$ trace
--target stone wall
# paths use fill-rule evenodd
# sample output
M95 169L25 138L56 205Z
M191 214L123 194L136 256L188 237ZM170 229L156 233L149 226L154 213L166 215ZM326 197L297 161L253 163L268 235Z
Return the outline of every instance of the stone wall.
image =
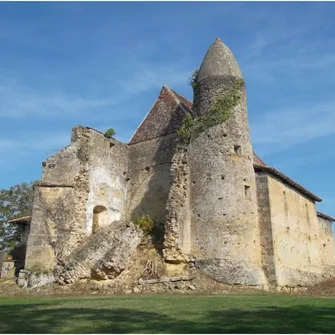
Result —
M268 288L273 289L277 287L277 283L274 248L274 239L272 227L270 208L270 199L268 181L268 176L265 174L257 173L256 176L257 194L258 208L260 231L260 239L261 253L262 267L267 280Z
M28 238L25 265L25 269L36 270L52 270L57 263L57 256L62 257L63 254L66 254L72 241L71 236L71 231L74 227L75 216L73 213L73 198L75 193L73 187L43 186L36 186L35 189L33 211L30 232Z
M191 223L190 200L190 175L188 157L188 149L186 145L179 144L172 159L171 172L173 182L170 188L167 201L165 223L164 248L164 257L167 262L174 263L180 263L189 261L191 253Z
M71 144L46 160L43 164L44 168L41 182L36 186L32 217L31 229L27 244L26 269L50 270L61 260L71 253L75 248L79 246L86 237L92 233L93 219L98 223L96 229L124 216L127 187L126 186L126 178L128 163L127 146L113 139L107 139L101 133L89 128L79 126L72 129Z
M276 283L278 287L288 287L305 286L319 281L325 274L325 266L332 266L330 260L325 258L321 251L322 242L324 238L322 235L321 226L317 217L314 201L308 198L291 187L284 184L274 177L264 174L260 174L257 178L258 184L259 210L262 230L263 256L263 267L270 269L275 270L276 278ZM269 283L274 283L271 277L268 276Z
M335 265L335 250L333 230L332 222L322 217L318 216L319 228L319 247L322 265L326 267L329 266Z
M15 263L12 261L5 261L1 263L0 262L1 267L0 268L0 279L11 279L15 278Z
M126 208L127 182L128 162L128 146L114 139L107 139L100 133L90 129L91 140L89 154L89 170L88 174L89 184L89 191L86 210L86 232L88 235L92 233L94 211L97 216L99 228L109 225L113 221L124 219Z
M129 172L127 177L129 177L127 199L128 219L132 219L134 216L148 214L160 222L164 222L166 213L166 207L169 191L172 184L172 175L171 170L172 158L176 148L177 138L175 133L169 135L129 145Z
M265 280L261 265L260 237L257 204L255 175L253 167L253 153L250 141L245 89L242 87L240 103L231 111L229 118L221 124L208 129L191 142L189 151L191 176L192 252L198 259L198 264L205 273L220 281L233 284L253 285L263 287ZM230 90L238 78L227 76L210 76L197 82L194 105L196 114L201 115L209 111L213 104Z
M85 242L78 248L74 250L64 261L63 266L57 268L56 280L62 284L69 284L83 278L108 279L112 279L118 276L125 268L130 258L135 251L142 238L143 232L131 223L120 221L114 221L111 225L103 227L96 233L88 237Z

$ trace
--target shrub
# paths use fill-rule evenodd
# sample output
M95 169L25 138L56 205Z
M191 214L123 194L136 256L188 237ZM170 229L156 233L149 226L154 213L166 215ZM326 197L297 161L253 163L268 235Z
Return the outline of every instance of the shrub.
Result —
M196 87L196 80L199 70L200 69L195 69L197 70L194 70L190 78L189 79L189 84L194 90Z
M133 223L142 230L145 236L147 236L153 233L154 227L154 223L155 225L154 219L147 214L148 215L144 215L138 216L133 219Z
M104 136L107 138L112 138L116 133L114 129L112 128L108 129L104 134Z

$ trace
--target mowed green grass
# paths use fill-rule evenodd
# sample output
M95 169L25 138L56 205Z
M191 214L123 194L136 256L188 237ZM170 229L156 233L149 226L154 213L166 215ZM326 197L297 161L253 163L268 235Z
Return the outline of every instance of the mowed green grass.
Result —
M335 300L330 298L321 298L303 297L274 294L254 294L247 295L182 296L178 295L146 296L135 295L129 296L99 297L43 298L0 298L0 333L335 333Z

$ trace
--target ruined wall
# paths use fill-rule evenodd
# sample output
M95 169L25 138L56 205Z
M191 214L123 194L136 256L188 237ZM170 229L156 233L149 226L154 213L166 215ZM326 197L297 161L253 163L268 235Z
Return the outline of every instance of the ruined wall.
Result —
M316 282L322 275L324 270L322 265L324 262L321 251L321 228L316 213L315 205L314 201L308 198L294 189L284 184L272 176L267 177L269 193L270 215L272 234L277 281L278 286L282 287L285 286L294 287L299 285L302 286ZM260 203L260 207L265 206L264 203Z
M176 264L189 261L191 252L191 222L190 199L190 174L188 158L188 149L186 145L178 144L175 153L173 156L171 168L172 182L169 192L167 202L165 224L164 247L163 255L164 254L165 261Z
M107 139L100 133L93 130L89 130L91 139L88 156L89 162L89 170L88 175L89 187L89 191L86 210L86 231L88 235L92 233L94 211L98 216L98 226L103 227L108 225L114 221L123 219L125 215L127 188L128 154L128 146L114 139Z
M121 218L125 211L126 185L125 176L128 164L127 155L127 146L113 139L107 139L101 133L88 128L79 126L72 129L71 144L48 159L43 164L44 168L41 181L35 190L35 194L31 227L27 245L26 268L31 269L35 268L51 270L57 261L64 259L71 251L80 245L87 235L92 234L93 212L96 207L96 219L98 227L106 225L117 219Z
M129 145L129 174L127 207L128 220L137 215L148 214L155 218L157 221L164 222L166 213L166 206L169 192L172 182L171 166L172 160L176 146L176 134L173 134Z
M70 187L44 186L35 186L32 219L30 231L28 238L25 265L25 269L36 270L52 270L57 262L56 256L62 257L71 241L70 234L70 229L73 223L74 217L71 213L73 204L74 188Z

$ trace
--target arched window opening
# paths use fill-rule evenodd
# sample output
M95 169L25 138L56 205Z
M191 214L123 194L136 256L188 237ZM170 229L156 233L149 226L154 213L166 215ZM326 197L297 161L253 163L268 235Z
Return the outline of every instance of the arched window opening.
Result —
M107 208L106 208L103 206L97 205L99 206L95 206L93 210L93 215L92 232L93 234L97 232L101 226L104 226L106 222L107 212Z

